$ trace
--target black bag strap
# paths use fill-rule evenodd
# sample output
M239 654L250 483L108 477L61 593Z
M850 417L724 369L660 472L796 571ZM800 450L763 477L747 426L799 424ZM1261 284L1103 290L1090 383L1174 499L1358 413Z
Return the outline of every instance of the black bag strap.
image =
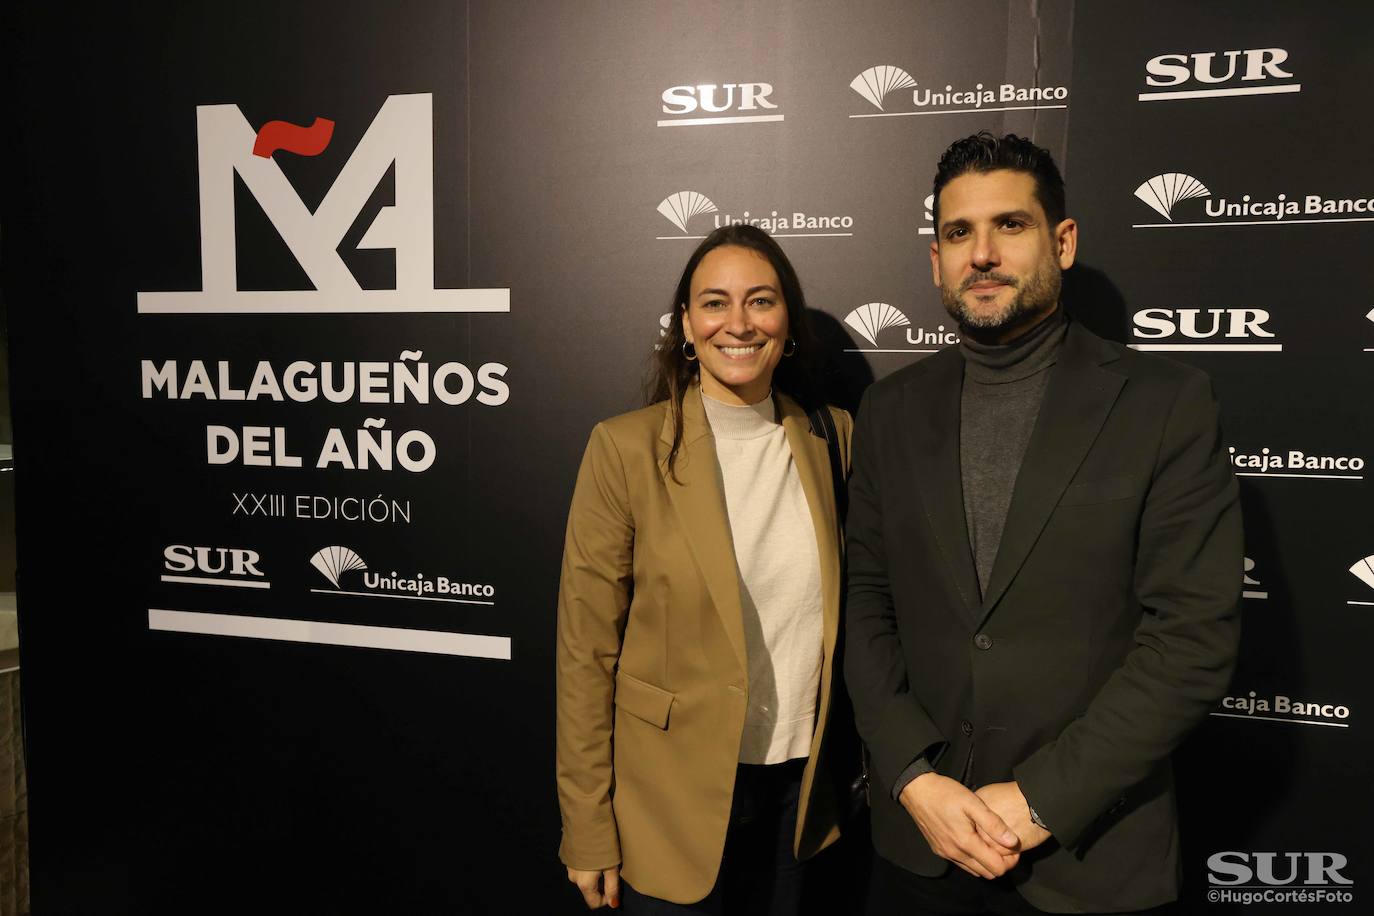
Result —
M825 440L827 444L839 528L843 531L847 514L847 488L845 484L839 445L839 435L832 416L828 407L822 406L809 412L812 431Z
M828 407L823 406L808 413L813 431L827 442L840 538L839 542L842 556L844 549L844 531L847 512L847 492L841 458L838 432ZM859 770L849 787L850 796L848 800L846 816L851 823L870 807L869 783L870 779L867 748L855 735L854 739L858 745Z

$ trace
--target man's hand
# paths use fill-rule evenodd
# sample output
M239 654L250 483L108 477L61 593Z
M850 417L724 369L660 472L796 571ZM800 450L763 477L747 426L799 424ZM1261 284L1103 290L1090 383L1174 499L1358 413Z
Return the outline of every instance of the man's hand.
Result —
M1050 832L1034 823L1031 819L1029 804L1015 781L988 784L977 790L976 795L1013 830L1020 839L1019 851L1027 851L1041 844L1051 837Z
M1014 867L1019 859L1018 837L984 801L960 783L935 773L924 773L906 785L898 797L936 854L975 876L991 879L1002 875Z
M596 909L605 906L618 909L620 902L619 865L603 870L581 870L568 867L567 872L569 881L577 885L589 909Z

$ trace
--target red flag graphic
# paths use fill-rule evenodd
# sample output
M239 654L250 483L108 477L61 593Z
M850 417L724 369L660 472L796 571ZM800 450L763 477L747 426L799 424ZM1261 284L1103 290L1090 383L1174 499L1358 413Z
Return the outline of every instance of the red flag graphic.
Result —
M276 119L264 124L257 134L253 150L255 156L270 158L276 151L281 150L309 157L318 155L326 149L331 140L335 122L324 118L317 117L309 128Z

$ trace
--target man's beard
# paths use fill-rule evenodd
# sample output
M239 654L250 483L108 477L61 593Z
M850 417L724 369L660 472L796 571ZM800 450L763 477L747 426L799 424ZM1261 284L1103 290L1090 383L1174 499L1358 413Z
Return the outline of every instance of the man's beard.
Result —
M942 283L940 296L947 311L963 330L976 332L979 337L1009 330L1051 310L1059 300L1062 282L1062 272L1052 260L1046 258L1032 274L1023 280L993 271L979 272L968 276L954 290ZM1006 305L993 312L973 312L964 301L963 296L973 284L990 281L1004 283L1016 292Z

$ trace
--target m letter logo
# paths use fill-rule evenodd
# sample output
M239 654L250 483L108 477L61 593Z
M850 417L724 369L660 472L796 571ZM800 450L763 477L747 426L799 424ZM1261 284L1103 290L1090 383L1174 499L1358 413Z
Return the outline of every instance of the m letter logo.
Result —
M182 313L509 312L508 289L434 289L434 201L432 95L414 94L388 97L313 214L308 210L273 157L275 151L315 156L329 144L333 123L319 118L310 129L273 121L256 132L235 104L197 106L197 121L202 284L201 291L138 293L139 313ZM316 288L302 291L239 291L235 237L234 177L238 175ZM396 290L363 290L336 250L372 194L394 163L395 204L383 207L358 243L358 248L395 250Z

